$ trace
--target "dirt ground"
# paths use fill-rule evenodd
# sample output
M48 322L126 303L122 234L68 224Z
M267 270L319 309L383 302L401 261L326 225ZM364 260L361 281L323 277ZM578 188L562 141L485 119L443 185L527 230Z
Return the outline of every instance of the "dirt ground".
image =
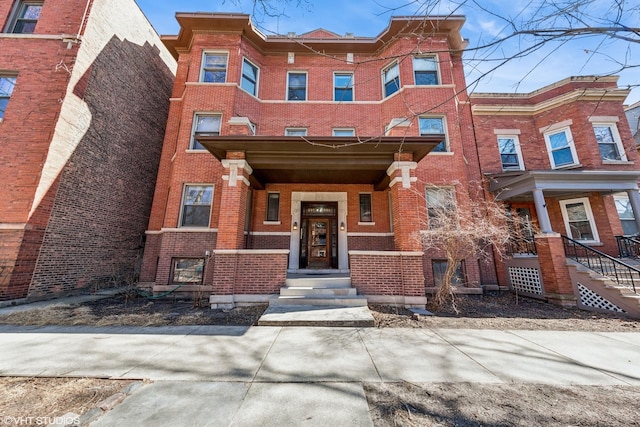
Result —
M374 426L544 426L640 426L640 387L605 386L557 386L533 384L369 383L364 385ZM568 330L607 332L640 332L640 321L627 319L615 314L602 314L554 306L536 300L517 298L509 292L480 296L458 297L459 315L449 309L435 311L433 316L417 316L405 309L382 306L370 306L378 327L493 329ZM124 294L102 300L74 305L57 304L47 308L0 316L0 324L36 325L143 326L188 325L255 325L267 305L223 310L212 310L206 307L194 307L194 301L166 300L149 300L133 294ZM0 418L0 425L16 425L14 417L55 417L71 412L82 414L107 397L121 390L127 384L117 380L77 378L10 378L0 378Z

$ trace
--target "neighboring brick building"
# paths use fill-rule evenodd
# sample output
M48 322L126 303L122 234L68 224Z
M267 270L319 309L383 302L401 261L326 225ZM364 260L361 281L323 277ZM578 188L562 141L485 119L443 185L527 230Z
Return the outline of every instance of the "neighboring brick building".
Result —
M0 0L0 176L0 300L46 298L106 284L136 274L149 215L168 111L168 101L175 72L175 62L133 0L46 0L40 1Z
M425 304L427 294L434 290L446 264L443 254L423 250L420 235L437 211L455 203L455 209L465 209L471 199L491 194L480 189L489 187L516 212L541 224L540 241L551 240L540 253L540 275L549 278L547 297L569 292L561 283L554 288L550 278L559 276L555 232L568 233L612 253L616 250L614 235L623 233L611 191L628 191L640 219L635 164L637 157L621 105L628 92L617 89L615 78L571 78L527 95L480 94L467 96L461 53L466 44L460 33L464 17L392 18L389 27L375 38L340 36L322 29L301 35L263 36L251 25L248 15L177 13L180 34L162 39L179 62L141 272L142 285L161 293L184 283L181 291L210 293L213 305L264 301L279 291L289 273L349 273L353 286L371 302L395 302L409 306ZM502 262L483 263L467 258L460 269L460 292L480 293L484 289L507 288L510 279ZM580 235L565 227L565 222L585 233Z

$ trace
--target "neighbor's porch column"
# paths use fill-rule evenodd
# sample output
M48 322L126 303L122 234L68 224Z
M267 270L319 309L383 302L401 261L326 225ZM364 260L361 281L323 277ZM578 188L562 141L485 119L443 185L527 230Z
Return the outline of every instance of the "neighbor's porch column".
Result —
M553 233L548 212L547 210L546 203L542 189L534 189L532 192L536 211L540 228L540 233L544 234L548 234Z
M636 225L638 230L640 231L640 193L637 188L632 190L627 190L628 197L632 208Z
M393 221L394 241L396 250L403 251L422 251L422 244L420 238L420 230L419 199L417 190L415 184L417 180L415 176L415 170L417 167L417 163L413 161L413 155L410 153L396 153L394 156L394 161L387 171L391 179L389 186L390 188L393 216Z

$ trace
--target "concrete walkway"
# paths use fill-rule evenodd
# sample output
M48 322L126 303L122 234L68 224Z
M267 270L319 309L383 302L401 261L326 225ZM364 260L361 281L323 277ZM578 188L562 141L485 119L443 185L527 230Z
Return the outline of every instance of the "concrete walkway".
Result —
M97 377L151 379L154 383L144 385L94 424L98 426L207 425L372 425L361 383L406 381L414 383L436 382L529 383L599 385L640 385L640 333L612 333L474 330L274 327L234 327L198 326L141 328L137 327L26 327L0 326L0 376L28 376Z

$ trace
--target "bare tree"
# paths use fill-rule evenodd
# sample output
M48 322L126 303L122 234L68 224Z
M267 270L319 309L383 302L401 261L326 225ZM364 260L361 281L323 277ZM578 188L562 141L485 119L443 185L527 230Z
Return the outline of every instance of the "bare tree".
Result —
M453 187L438 187L427 185L425 194L428 213L427 217L428 221L421 234L423 248L441 253L448 262L434 299L434 304L438 309L448 304L457 312L455 293L457 271L462 262L469 259L487 259L493 257L502 258L509 247L518 247L533 233L532 226L527 219L514 214L503 204L494 200L491 196L470 198L466 191L455 192Z

